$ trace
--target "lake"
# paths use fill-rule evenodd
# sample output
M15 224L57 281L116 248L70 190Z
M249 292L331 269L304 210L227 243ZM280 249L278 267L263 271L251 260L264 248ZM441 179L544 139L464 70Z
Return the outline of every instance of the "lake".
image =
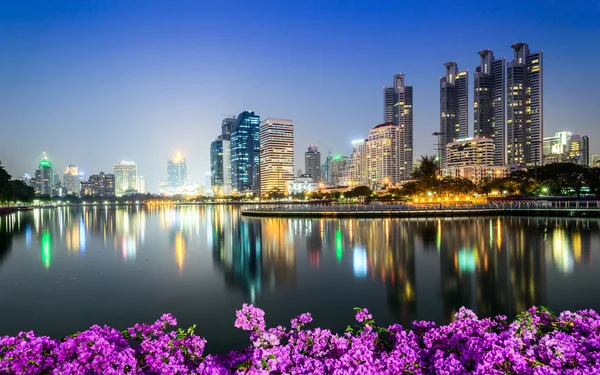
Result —
M172 312L181 326L198 325L196 332L208 339L208 350L218 352L245 347L248 342L247 334L233 327L236 309L249 302L265 310L268 325L286 324L301 312L312 312L314 325L340 331L353 322L353 307L368 307L379 324L398 322L408 326L414 320L430 320L447 324L462 305L473 309L482 316L505 314L511 317L532 305L545 305L556 311L592 308L600 312L600 220L580 218L476 217L401 219L313 219L247 218L240 216L238 206L193 206L69 207L33 210L0 217L0 336L26 330L58 337L88 328L91 324L107 324L122 330L140 321L152 322L165 312Z

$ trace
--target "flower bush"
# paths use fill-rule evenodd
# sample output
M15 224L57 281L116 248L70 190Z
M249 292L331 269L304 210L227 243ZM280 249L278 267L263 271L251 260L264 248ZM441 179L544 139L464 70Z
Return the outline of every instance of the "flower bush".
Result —
M557 316L545 308L533 308L522 313L510 323L505 316L480 319L470 310L463 308L456 314L456 321L442 327L426 321L414 322L411 330L396 324L386 327L378 327L367 309L356 309L356 325L339 334L320 328L309 329L305 328L313 319L307 312L291 320L290 327L267 327L263 311L251 305L245 305L236 314L235 326L249 332L250 345L242 351L233 351L226 355L213 355L204 353L206 341L194 333L195 326L186 330L174 328L178 322L168 313L153 324L138 324L121 332L109 327L94 327L58 341L26 331L14 336L0 337L0 374L34 375L39 374L67 375L110 374L328 374L440 374L448 375L469 374L493 375L498 374L570 374L574 375L600 374L600 316L592 310L573 312L566 311Z

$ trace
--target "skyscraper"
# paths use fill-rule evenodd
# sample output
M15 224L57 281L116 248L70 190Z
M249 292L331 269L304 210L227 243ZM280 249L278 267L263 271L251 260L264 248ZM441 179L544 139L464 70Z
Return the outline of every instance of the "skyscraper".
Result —
M210 152L211 178L211 186L216 189L221 190L224 185L224 155L223 138L221 134L219 137L211 143Z
M332 157L328 156L327 159L327 181L329 185L335 187L339 186L343 186L344 182L344 171L346 170L349 160L347 156L342 156Z
M52 164L49 160L46 152L43 152L41 161L39 161L38 168L35 173L34 180L34 189L36 194L41 195L47 195L51 196L55 195L55 188L54 190L55 183L54 179L55 173Z
M138 176L137 181L137 192L140 194L146 194L146 187L145 180L143 176Z
M222 123L221 128L223 140L225 140L229 141L231 136L231 132L237 121L235 116L233 117L229 117L222 120Z
M114 174L106 174L103 172L101 172L97 175L91 175L88 180L88 182L82 184L82 189L81 194L85 195L107 197L115 197L115 178Z
M511 46L514 50L514 59L508 63L507 72L507 156L507 163L513 170L537 166L542 164L543 109L543 52L530 53L527 43L516 43Z
M293 182L294 176L294 124L292 120L269 118L260 123L260 145L261 149L260 160L260 175L261 193L265 194L276 188L281 192L285 192L289 182Z
M175 158L167 161L168 186L177 188L179 187L183 187L187 185L187 170L186 159L182 156L180 152L177 152Z
M253 112L243 111L238 117L236 122L231 131L231 166L232 188L239 193L250 192L257 192L259 187L258 182L258 172L260 152L260 117Z
M79 170L77 166L73 165L69 165L63 177L63 186L65 190L65 194L80 195L81 189L81 181L79 175Z
M314 182L321 181L321 155L316 144L308 145L308 150L305 154L305 174L310 175Z
M394 76L394 82L392 87L384 87L384 123L391 123L398 126L398 156L399 176L400 180L409 180L413 171L413 86L405 86L404 82L405 74L398 74Z
M122 162L113 165L113 171L115 178L115 196L120 197L128 193L134 193L137 189L137 165L133 162L122 161Z
M494 140L495 149L494 160L494 165L505 165L505 99L506 89L505 66L505 58L495 59L492 50L483 50L478 53L480 57L480 66L477 67L474 76L474 136L490 138Z
M446 144L468 136L468 71L459 72L456 62L449 62L444 65L446 69L446 76L440 78L440 137L441 161L442 165L445 163Z

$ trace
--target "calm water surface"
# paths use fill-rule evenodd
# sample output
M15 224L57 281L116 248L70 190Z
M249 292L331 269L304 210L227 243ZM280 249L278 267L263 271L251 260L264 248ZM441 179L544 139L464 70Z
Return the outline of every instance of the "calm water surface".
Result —
M246 345L248 336L233 327L235 312L244 303L252 303L266 310L267 324L285 324L297 314L308 311L313 314L315 324L342 331L352 320L354 306L369 307L379 323L399 322L406 325L417 318L447 323L460 306L467 306L484 316L502 313L511 316L535 304L542 304L556 310L592 308L600 311L600 224L599 220L497 217L425 219L275 219L241 218L237 208L229 206L190 206L151 208L138 207L122 208L66 208L39 210L0 217L0 335L33 329L40 334L63 336L97 323L125 328L139 321L152 322L164 312L172 312L183 326L198 324L197 332L209 339L209 350L221 351Z

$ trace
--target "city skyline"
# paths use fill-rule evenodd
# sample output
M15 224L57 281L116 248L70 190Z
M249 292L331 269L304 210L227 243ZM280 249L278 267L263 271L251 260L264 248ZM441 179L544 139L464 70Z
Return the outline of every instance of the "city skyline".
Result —
M381 122L381 88L394 74L405 73L414 87L414 158L435 153L432 132L439 130L439 70L444 61L453 61L472 75L478 63L477 51L491 49L496 57L512 61L511 43L523 40L535 51L544 50L544 138L566 128L591 137L591 155L599 151L594 140L600 137L594 106L600 99L594 89L600 79L584 72L593 71L593 58L586 59L570 54L573 48L582 49L600 37L597 21L600 9L596 4L571 4L568 10L553 1L535 5L514 1L494 5L494 20L474 18L477 9L449 10L457 19L461 44L440 44L441 27L434 24L441 16L415 5L374 4L367 2L344 8L330 4L317 9L309 4L283 6L268 2L260 6L241 5L232 13L218 5L208 6L182 3L135 10L128 5L98 7L65 3L63 14L57 18L51 5L40 4L33 13L24 5L8 6L0 19L8 27L10 38L0 37L0 46L10 57L7 69L0 73L0 81L7 84L0 95L7 108L0 112L0 123L9 124L0 141L0 161L15 178L31 172L45 149L60 174L69 164L77 165L86 177L110 168L118 160L135 160L146 178L147 190L154 191L164 178L164 160L179 150L188 157L189 174L200 180L209 169L208 148L225 113L237 113L247 109L265 116L280 116L295 119L295 168L301 168L306 145L321 142L323 154L331 148L334 155L350 155L352 139L362 138L370 128ZM282 16L274 23L243 35L233 21L230 32L210 28L229 17L234 21L249 15L259 20ZM410 39L384 25L383 20L403 10L412 35ZM257 51L238 63L204 60L209 55L221 56L230 47L241 47L243 52ZM414 49L410 55L387 48L385 60L372 59L381 46L395 39ZM495 35L481 35L473 31L486 22L501 27ZM267 64L258 56L267 51L289 56ZM473 136L473 107L469 93L469 136ZM212 32L224 39L218 43L208 41L202 34ZM307 22L315 23L308 34L299 33ZM294 48L282 41L295 36ZM206 14L216 15L213 21L203 23ZM469 91L473 92L474 78L469 77ZM340 14L332 26L330 14ZM310 62L314 53L320 53L318 61ZM578 93L576 99L564 95L568 92ZM90 136L97 136L103 143L90 141ZM418 24L428 18L427 28ZM293 70L296 83L289 81ZM296 16L300 22L288 24ZM186 52L198 47L202 52ZM33 133L45 135L26 138ZM519 6L519 14L510 11ZM65 29L52 28L59 23ZM348 61L340 65L340 56ZM467 18L471 25L461 25Z

